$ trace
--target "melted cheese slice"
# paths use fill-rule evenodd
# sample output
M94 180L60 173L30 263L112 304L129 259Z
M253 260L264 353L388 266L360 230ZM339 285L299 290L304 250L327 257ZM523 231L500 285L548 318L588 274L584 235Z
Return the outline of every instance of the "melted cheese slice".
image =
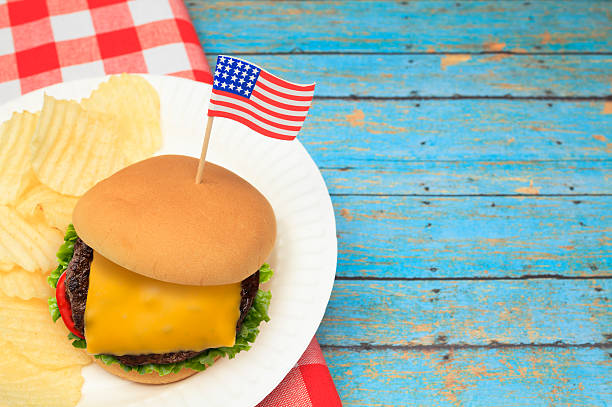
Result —
M90 272L85 315L85 334L87 342L87 352L91 354L106 353L116 355L174 352L184 350L198 351L209 348L234 345L239 312L241 283L216 286L190 286L163 282L134 273L110 261L95 251Z

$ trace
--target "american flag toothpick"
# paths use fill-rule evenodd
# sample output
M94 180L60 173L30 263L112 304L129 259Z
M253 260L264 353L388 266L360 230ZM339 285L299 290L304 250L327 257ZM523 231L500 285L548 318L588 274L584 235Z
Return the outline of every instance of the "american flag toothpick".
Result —
M241 59L224 55L220 55L217 60L214 76L213 88L208 113L208 120L206 133L195 183L201 183L207 148L214 117L224 117L237 121L266 136L282 140L291 140L295 139L305 120L313 98L315 84L304 85L292 83L271 74L258 66Z

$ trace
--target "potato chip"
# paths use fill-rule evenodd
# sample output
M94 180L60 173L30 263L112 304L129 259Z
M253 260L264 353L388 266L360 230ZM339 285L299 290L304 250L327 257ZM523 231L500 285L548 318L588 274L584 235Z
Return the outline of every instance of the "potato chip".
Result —
M36 362L26 357L21 353L19 348L0 338L0 393L2 397L0 405L14 407L28 406L63 407L73 406L77 404L81 396L81 390L84 380L80 373L81 365L68 366L51 370L42 368ZM54 343L47 343L46 347L48 352L52 352Z
M74 348L67 336L69 332L61 321L53 322L49 313L47 301L39 299L31 299L26 301L18 298L0 296L0 332L2 332L1 340L9 342L18 349L28 359L39 366L54 369L74 365L85 365L91 363L91 357L81 350Z
M53 294L53 291L47 282L47 278L46 274L29 272L18 267L11 269L13 270L0 272L0 292L7 296L20 298L26 300L36 298L45 300Z
M6 206L0 206L0 260L4 263L13 263L28 271L38 271L47 272L57 265L55 254L63 241L63 235L59 230L40 223L30 224L14 209Z
M40 183L27 191L20 200L17 209L20 214L26 217L33 217L42 216L48 225L56 228L64 232L69 224L71 223L72 213L78 199L77 197L65 195L56 192Z
M119 130L122 135L121 141L124 151L132 163L148 157L160 148L162 144L162 139L160 123L160 103L158 94L151 84L145 79L136 75L123 74L111 76L109 80L101 84L94 90L89 98L83 100L81 104L87 111L110 114L117 119Z
M10 120L3 123L0 127L0 204L6 204L13 203L27 184L28 179L27 175L30 170L29 148L30 142L35 130L39 114L34 114L27 112L22 112L13 114Z
M46 95L40 119L31 144L31 152L32 166L39 180L57 192L67 195L80 196L96 183L131 163L122 151L115 119L109 116L87 113L77 102L58 100Z

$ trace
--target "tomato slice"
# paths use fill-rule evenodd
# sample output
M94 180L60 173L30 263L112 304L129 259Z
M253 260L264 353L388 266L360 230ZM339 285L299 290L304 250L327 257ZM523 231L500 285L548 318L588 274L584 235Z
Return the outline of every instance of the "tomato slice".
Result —
M60 277L57 284L56 289L56 297L59 310L63 321L66 326L73 334L82 339L85 339L81 333L75 328L74 323L72 316L70 304L66 296L65 283L66 273L64 272Z

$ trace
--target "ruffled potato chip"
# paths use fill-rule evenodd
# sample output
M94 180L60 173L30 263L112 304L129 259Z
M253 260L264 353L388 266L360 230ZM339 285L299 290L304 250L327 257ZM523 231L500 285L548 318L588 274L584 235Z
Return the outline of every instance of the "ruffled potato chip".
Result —
M89 98L83 100L81 104L87 111L112 115L117 121L117 125L122 136L120 141L122 145L122 149L132 163L148 157L160 148L162 144L162 138L160 122L160 103L158 94L151 84L145 79L136 75L123 74L111 76L109 80L101 84L94 90Z
M32 167L40 181L59 193L67 195L80 196L98 182L131 163L121 149L120 139L122 135L118 132L115 119L111 116L87 113L77 102L54 99L46 94L40 120L31 143L31 151Z
M1 397L0 405L14 407L29 407L34 406L57 407L71 407L77 404L81 396L81 388L84 380L80 373L81 365L72 365L64 366L53 369L48 369L40 365L33 358L25 356L18 347L13 345L2 337L0 341L0 393ZM55 342L45 344L45 348L48 353L52 353Z
M35 299L25 300L1 295L0 300L0 331L2 335L0 340L11 343L27 358L40 367L45 367L52 369L75 365L85 365L91 363L91 358L84 352L73 347L67 336L69 332L61 321L54 323L49 314L47 300Z
M31 272L35 271L46 272L56 267L57 263L55 254L63 241L62 233L58 229L50 227L42 223L28 223L15 209L5 206L0 206L0 263L11 263Z
M0 125L0 204L9 204L13 203L28 184L30 167L29 150L30 142L34 133L39 115L26 112L14 113L10 119Z
M53 290L48 286L46 275L41 273L29 272L18 267L16 267L8 271L4 271L0 272L0 293L10 297L17 297L27 301L32 298L36 298L46 300L53 294Z
M63 233L71 222L73 209L79 198L61 194L39 183L39 184L31 188L23 195L18 204L16 209L22 215L26 217L35 217L42 216L47 224L58 229Z

